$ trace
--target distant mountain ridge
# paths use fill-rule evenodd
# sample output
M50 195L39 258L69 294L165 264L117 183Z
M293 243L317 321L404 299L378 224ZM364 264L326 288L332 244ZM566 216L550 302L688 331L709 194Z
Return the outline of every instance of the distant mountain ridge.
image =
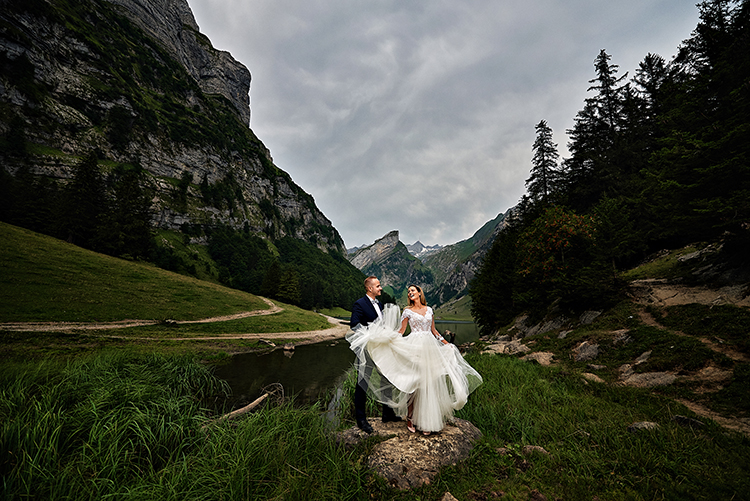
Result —
M426 246L419 241L412 244L404 244L410 254L415 257L421 259L443 248L444 247L438 244L430 246ZM351 248L347 248L347 255L353 255L359 250L368 246L364 245L362 246L356 246Z
M370 245L348 250L348 258L351 263L366 274L378 276L382 284L392 287L397 297L406 285L413 283L420 285L425 291L431 304L437 306L461 297L467 294L469 284L480 264L483 257L500 231L505 228L515 209L512 208L486 223L468 239L444 247L438 245L426 247L418 241L408 246L400 242L398 230L392 231Z
M410 245L406 245L407 249L410 253L412 255L420 259L423 259L427 256L442 249L442 246L438 244L431 246L427 246L423 245L420 241L416 241L415 243Z

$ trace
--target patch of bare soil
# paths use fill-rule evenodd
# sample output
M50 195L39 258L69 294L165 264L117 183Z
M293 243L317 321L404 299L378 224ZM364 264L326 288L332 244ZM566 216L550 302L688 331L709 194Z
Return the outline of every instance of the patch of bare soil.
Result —
M750 418L730 417L726 417L700 404L688 400L680 399L675 399L675 401L682 404L697 415L706 418L711 419L721 426L728 429L744 434L746 436L750 437Z
M681 381L692 381L700 383L702 385L692 391L699 394L719 392L723 388L725 383L731 379L734 371L722 369L716 366L712 363L710 363L692 375L680 376Z
M749 284L742 284L712 288L705 286L689 286L673 283L665 279L645 279L631 281L631 291L637 303L646 305L667 306L690 304L718 305L729 304L742 307L750 307L750 296L743 295Z

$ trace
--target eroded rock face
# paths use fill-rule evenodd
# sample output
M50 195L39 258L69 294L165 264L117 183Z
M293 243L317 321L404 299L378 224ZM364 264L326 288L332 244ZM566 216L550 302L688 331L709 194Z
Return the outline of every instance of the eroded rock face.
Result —
M361 270L381 260L394 250L399 241L399 232L394 230L384 236L376 241L371 245L365 248L358 250L354 257L349 260L354 266Z
M367 459L367 464L378 474L387 480L391 486L403 490L431 483L443 466L455 464L467 458L475 443L483 435L472 423L456 418L440 432L425 436L420 433L409 433L404 422L392 423L382 423L380 419L369 419L375 435L389 438L375 446ZM338 434L337 440L350 448L369 436L355 427Z
M107 0L112 3L123 7L123 12L135 23L153 37L160 41L166 50L183 65L190 75L195 79L202 91L208 94L219 94L230 100L241 116L244 123L249 125L250 118L249 94L251 79L250 72L244 65L237 61L227 52L214 49L208 39L201 34L192 12L186 0Z
M32 174L65 183L73 176L80 159L95 150L100 161L139 165L149 174L147 182L152 191L153 226L180 232L184 225L226 225L274 240L290 236L309 242L325 252L345 253L343 240L314 202L285 172L274 165L268 150L248 127L250 72L228 53L215 49L208 38L201 33L186 0L110 0L104 4L79 1L76 9L66 9L51 1L46 8L26 9L17 2L0 11L0 57L11 70L0 75L0 103L7 111L0 119L0 135L16 130L32 146L26 158L0 151L0 161L12 176L24 165ZM215 188L226 180L219 202L201 192L200 184L204 182ZM187 181L182 203L178 203L177 180Z

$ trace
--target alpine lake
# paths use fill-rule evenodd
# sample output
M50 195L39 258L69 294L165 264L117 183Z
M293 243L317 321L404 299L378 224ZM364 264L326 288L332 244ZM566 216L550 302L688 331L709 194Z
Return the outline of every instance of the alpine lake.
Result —
M294 396L294 405L309 405L324 397L329 393L333 394L341 388L349 370L353 365L355 357L346 340L341 339L313 344L296 346L294 350L285 350L280 347L259 353L251 353L234 355L227 361L215 367L215 375L228 383L232 391L226 406L235 408L251 402L263 394L266 388L277 383L283 387L285 399ZM475 323L470 321L444 321L436 320L436 329L443 334L447 329L456 335L454 343L459 345L476 341L478 337L478 329Z

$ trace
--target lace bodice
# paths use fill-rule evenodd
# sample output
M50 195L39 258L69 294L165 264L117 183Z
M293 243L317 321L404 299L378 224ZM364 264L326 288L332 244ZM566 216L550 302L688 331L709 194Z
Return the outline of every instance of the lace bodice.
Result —
M428 306L424 316L417 313L409 309L403 309L402 318L409 318L409 325L412 331L424 331L431 332L433 316L433 310Z

